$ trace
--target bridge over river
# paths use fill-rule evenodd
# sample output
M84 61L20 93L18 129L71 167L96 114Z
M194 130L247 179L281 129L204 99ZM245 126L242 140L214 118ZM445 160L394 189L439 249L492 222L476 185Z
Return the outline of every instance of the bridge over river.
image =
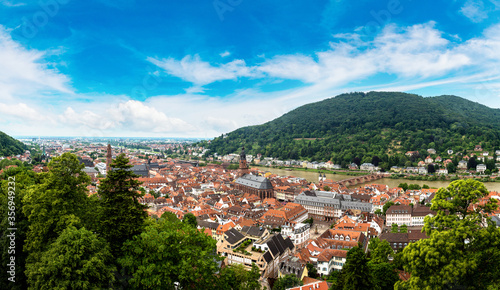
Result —
M374 173L372 174L365 175L361 176L358 176L338 181L337 183L346 187L347 187L363 183L370 182L384 178L389 177L391 173Z

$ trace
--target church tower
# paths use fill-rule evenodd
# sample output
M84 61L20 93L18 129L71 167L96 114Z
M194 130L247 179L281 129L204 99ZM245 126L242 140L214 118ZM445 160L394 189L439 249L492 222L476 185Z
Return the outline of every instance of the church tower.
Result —
M106 163L106 172L109 172L111 167L112 157L111 146L108 142L107 148Z
M245 151L245 149L243 146L240 154L239 169L240 176L242 176L245 174L249 173L249 169L247 163Z

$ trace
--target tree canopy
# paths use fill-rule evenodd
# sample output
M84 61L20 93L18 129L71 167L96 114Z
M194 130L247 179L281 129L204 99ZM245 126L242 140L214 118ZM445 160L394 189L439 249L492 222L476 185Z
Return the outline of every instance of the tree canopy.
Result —
M340 277L337 281L336 289L351 290L355 290L372 289L373 285L373 281L368 264L368 260L369 261L364 252L358 245L349 250L347 254L346 262L343 267L341 273Z
M141 289L149 288L168 289L173 287L174 282L178 282L182 288L199 289L217 284L215 273L219 271L217 262L221 259L216 253L216 241L190 225L179 221L168 221L161 218L157 221L154 221L144 229L144 231L125 243L123 257L118 260L119 263L131 277L129 282L134 288Z
M23 154L26 149L26 146L21 142L4 133L0 131L0 156L10 156L14 155Z
M275 281L272 289L275 290L285 290L288 288L290 288L303 285L302 281L295 275L291 274L288 274L284 276L280 278L279 278Z
M453 181L447 188L440 188L433 199L431 209L437 212L434 217L426 217L423 230L431 237L408 245L403 251L402 258L405 270L411 274L411 278L406 282L398 282L397 286L401 289L434 289L438 288L445 289L449 288L486 289L491 286L500 284L500 271L498 264L500 257L500 231L493 223L487 214L497 208L497 202L493 199L486 199L488 192L482 183L469 179Z
M76 229L73 225L64 230L54 243L49 246L48 250L42 254L40 261L28 265L27 269L28 281L31 289L98 289L109 288L114 279L115 266L111 263L112 257L109 247L105 240L97 237L97 235L83 228Z
M138 177L129 169L133 166L127 163L130 161L121 153L111 164L112 170L108 171L105 179L101 181L98 193L101 199L101 205L99 215L99 225L101 233L106 239L110 243L113 254L117 254L120 250L122 244L127 240L131 239L142 231L144 227L147 214L145 210L146 206L139 203L138 199L141 195L139 190L140 182L133 178Z
M88 204L87 187L90 183L90 177L83 172L84 165L79 163L75 155L69 153L65 153L61 156L55 158L48 164L49 172L37 175L41 179L40 183L29 188L23 199L24 205L22 209L29 222L29 229L27 235L26 249L31 256L36 255L46 250L49 245L70 225L81 226L90 221L92 213L88 211Z
M237 152L241 145L245 145L248 154L285 159L302 159L320 161L330 161L345 166L352 162L360 164L366 162L374 162L387 171L393 166L407 166L407 162L415 163L427 156L426 149L433 148L439 156L446 156L448 148L460 153L466 149L473 149L475 145L482 144L484 150L493 150L500 147L500 110L487 107L455 96L423 97L416 95L397 92L370 92L366 93L354 92L302 106L274 120L261 125L244 127L216 138L210 142L204 141L199 144L209 149L211 153L223 155ZM420 151L419 156L405 157L406 151Z

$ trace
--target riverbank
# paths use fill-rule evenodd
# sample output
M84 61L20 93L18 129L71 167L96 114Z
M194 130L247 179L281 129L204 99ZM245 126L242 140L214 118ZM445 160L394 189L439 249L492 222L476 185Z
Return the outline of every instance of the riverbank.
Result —
M500 182L500 176L486 176L464 175L438 175L440 176L434 175L411 175L397 174L393 174L388 178L395 179L404 179L412 181L418 180L427 181L449 181L449 182L462 179L475 179L482 182Z
M354 188L361 187L367 184L381 184L386 185L392 188L397 187L400 183L416 184L420 186L427 185L432 188L447 187L451 181L458 179L453 175L451 179L442 180L430 178L423 176L416 176L411 178L405 178L398 176L389 177L370 182L357 184L349 187L350 188ZM319 180L319 171L315 170L288 170L270 167L253 166L258 168L263 171L267 171L280 176L293 176L306 179L308 181L317 183ZM341 181L347 179L352 178L352 175L348 175L341 172L331 173L328 171L320 171L325 174L327 179L330 179L334 181ZM488 180L488 182L484 182L487 189L491 191L496 191L500 192L500 182L496 181L496 182ZM366 172L361 175L367 174Z
M371 172L365 171L352 171L339 169L339 170L317 169L312 169L300 167L296 167L276 166L269 166L255 165L251 165L251 167L264 168L262 169L269 168L282 170L289 171L299 171L321 173L336 174L340 174L350 176L361 176L371 174Z

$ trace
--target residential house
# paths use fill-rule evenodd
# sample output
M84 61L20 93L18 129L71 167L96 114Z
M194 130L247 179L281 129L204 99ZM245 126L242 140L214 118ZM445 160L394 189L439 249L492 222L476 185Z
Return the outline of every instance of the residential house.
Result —
M484 173L487 168L488 167L484 164L478 164L476 167L476 172L483 174L484 174Z
M304 282L304 285L302 286L298 286L291 288L286 289L288 290L327 290L329 289L328 284L326 281L320 281L315 279L311 279L311 280L315 280L308 283ZM305 277L308 278L310 277Z
M418 170L418 174L424 175L428 173L428 171L426 167L419 167Z
M400 226L404 224L410 227L412 218L411 217L412 211L412 207L408 205L394 205L390 207L389 208L386 213L386 225L391 226L389 225L396 224Z
M362 244L364 248L367 246L368 238L364 233L351 230L347 230L327 229L316 241L318 245L324 248L339 249L350 249L356 246L360 243Z
M247 270L251 270L252 264L255 263L258 267L263 277L268 278L278 278L280 266L285 259L285 258L290 256L294 248L292 241L289 238L285 239L279 234L275 234L260 243L266 246L264 251L252 251L251 248L257 244L251 244L243 251L234 251L228 241L226 240L217 247L217 251L221 256L225 257L225 264L242 264Z
M305 262L300 260L298 257L291 256L287 256L286 258L285 256L279 267L278 274L278 278L284 277L286 275L294 275L301 280L305 277L309 276L308 275L308 271Z
M310 237L310 225L308 224L291 222L286 224L282 226L281 230L281 234L285 237L289 237L292 241L296 249L298 249L303 248Z
M458 169L462 169L466 170L467 168L467 161L463 160L462 160L458 162Z
M435 212L430 210L430 207L424 206L418 206L418 202L413 208L412 210L411 217L411 223L407 225L412 226L423 226L424 224L424 220L426 216L433 216L436 214Z
M369 171L375 171L377 167L371 163L363 163L362 165L361 163L360 170Z
M342 270L344 263L345 265L348 250L325 249L318 255L317 262L317 269L318 273L322 276L327 275L332 271L338 271Z
M261 227L251 226L243 226L240 232L247 238L251 239L255 241L261 240L266 238L269 236L269 232L265 227L259 226Z
M419 152L417 151L409 151L404 154L408 157L417 157L419 156Z
M408 233L383 233L379 236L380 240L386 240L394 251L398 251L404 249L409 243Z
M216 233L217 234L213 235L214 239L219 243L223 241L225 232L235 227L237 225L232 221L231 221L224 224L219 224L219 226L217 228Z

